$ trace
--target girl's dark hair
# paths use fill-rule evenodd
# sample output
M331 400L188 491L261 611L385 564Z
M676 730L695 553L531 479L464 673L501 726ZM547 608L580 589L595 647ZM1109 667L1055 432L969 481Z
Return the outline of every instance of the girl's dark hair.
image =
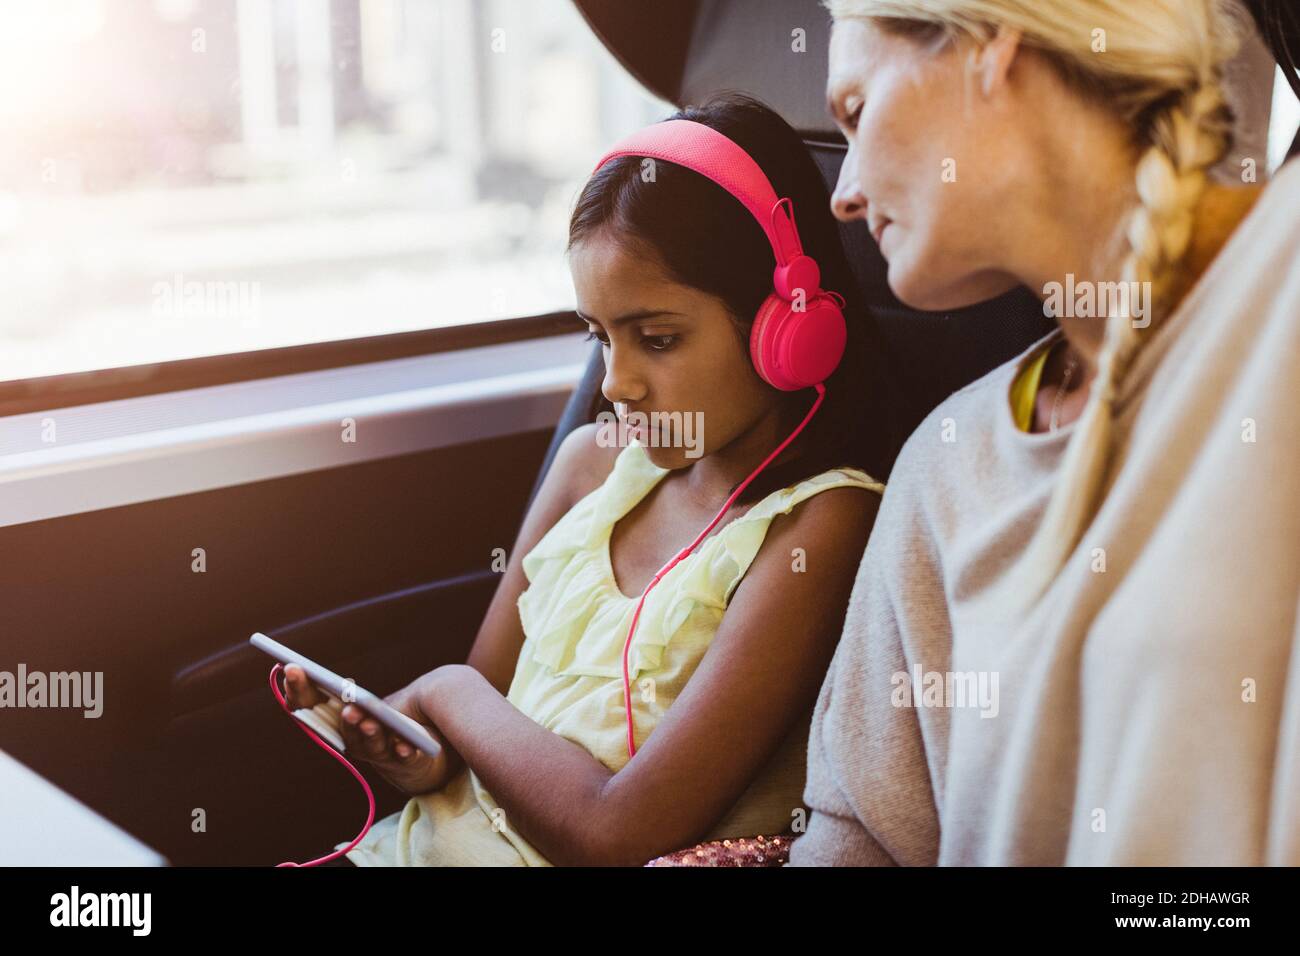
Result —
M696 121L722 133L746 151L764 171L778 196L791 199L804 251L820 264L822 287L843 295L848 335L844 358L827 381L822 407L786 451L797 456L761 471L738 500L749 502L829 469L850 465L882 481L896 449L897 437L888 431L891 416L879 404L886 373L879 338L863 307L829 207L829 195L819 169L798 133L770 108L744 93L727 92L667 117ZM772 291L773 251L761 226L735 197L706 177L673 163L656 160L654 180L643 181L640 156L624 156L606 162L584 186L571 217L568 248L603 230L635 254L652 253L671 280L714 295L726 305L737 326L738 345L748 357L749 332L760 305ZM815 393L805 389L785 394L783 437L790 433L810 408Z

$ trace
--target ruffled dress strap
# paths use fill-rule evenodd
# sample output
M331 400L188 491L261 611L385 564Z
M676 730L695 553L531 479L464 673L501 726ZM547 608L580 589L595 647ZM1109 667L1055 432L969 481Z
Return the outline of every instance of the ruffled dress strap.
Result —
M635 438L621 451L604 483L572 506L522 560L522 568L530 584L517 601L525 636L522 652L555 674L568 676L585 675L614 676L622 671L604 659L604 654L594 654L592 640L582 641L590 632L612 630L627 601L612 582L612 572L607 572L607 544L614 525L637 504L669 470L655 465Z
M580 501L524 559L524 569L532 585L519 598L519 609L526 636L526 652L556 675L622 677L622 646L638 600L620 593L609 558L608 543L613 526L646 495L667 470L654 465L636 441L620 453L605 485ZM630 677L660 667L665 647L687 622L706 629L717 627L734 591L757 554L773 517L791 512L800 501L831 488L851 485L882 493L884 486L856 468L834 469L772 493L709 536L660 580L645 601L629 655Z
M618 455L609 475L601 485L575 504L539 541L522 561L522 569L531 583L546 560L567 557L580 550L600 548L615 524L639 503L669 470L655 465L635 438Z

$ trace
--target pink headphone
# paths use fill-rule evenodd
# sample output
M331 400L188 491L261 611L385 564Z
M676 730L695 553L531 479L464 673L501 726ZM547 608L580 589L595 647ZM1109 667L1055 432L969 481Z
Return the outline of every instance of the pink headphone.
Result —
M741 202L762 227L775 255L773 290L757 312L750 336L750 356L759 375L775 388L788 391L811 387L827 380L843 356L847 336L841 295L820 289L820 269L815 260L804 254L794 220L792 204L788 198L779 198L759 165L733 141L710 127L692 120L675 119L653 124L618 142L597 164L593 172L612 158L631 155L673 162L711 179Z
M842 360L847 336L842 296L820 289L820 269L815 260L804 254L796 227L791 200L778 197L762 169L739 145L712 128L691 120L675 119L653 124L618 142L596 165L593 173L613 157L636 156L672 162L692 170L720 185L745 206L763 228L774 254L773 290L756 313L750 337L750 356L759 375L772 386L786 392L814 386L819 395L800 424L732 493L710 524L651 579L637 603L623 651L623 678L629 759L635 755L628 656L639 616L649 591L680 561L687 557L718 523L744 489L800 433L825 399L824 383Z

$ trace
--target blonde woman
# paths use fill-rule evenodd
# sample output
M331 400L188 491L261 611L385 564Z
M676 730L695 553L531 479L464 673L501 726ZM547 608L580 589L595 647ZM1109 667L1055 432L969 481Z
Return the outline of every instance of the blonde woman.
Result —
M1207 176L1232 146L1232 118L1221 89L1222 70L1247 25L1212 0L832 0L829 104L850 145L832 204L841 220L865 219L888 262L890 288L910 306L959 308L1023 284L1040 293L1058 328L1015 359L951 396L912 434L895 465L811 727L805 802L814 810L791 864L1300 864L1300 495L1300 163L1285 164L1265 187Z

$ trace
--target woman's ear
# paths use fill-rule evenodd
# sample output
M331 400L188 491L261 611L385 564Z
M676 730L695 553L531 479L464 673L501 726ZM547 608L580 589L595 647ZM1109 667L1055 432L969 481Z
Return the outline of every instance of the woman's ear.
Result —
M978 76L982 93L987 97L1005 85L1011 67L1019 50L1022 34L1020 30L999 25L995 36L987 43L973 52L971 66Z

